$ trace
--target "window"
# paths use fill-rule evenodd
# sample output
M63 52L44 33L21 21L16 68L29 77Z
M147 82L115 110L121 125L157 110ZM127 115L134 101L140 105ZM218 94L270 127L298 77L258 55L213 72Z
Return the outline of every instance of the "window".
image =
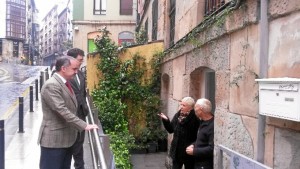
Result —
M26 11L25 0L20 0L18 1L7 1L6 8L7 8L6 13L6 36L8 37L12 37L21 39L25 39L26 31Z
M133 7L132 9L133 5L133 0L120 0L120 15L132 15Z
M94 15L106 15L106 0L94 0Z
M23 44L23 53L27 56L28 56L29 50L29 44Z
M170 0L170 5L171 3L170 8L169 18L170 20L170 46L174 45L174 41L175 27L175 23L176 7L176 0Z
M17 41L13 41L13 57L18 57L19 53L19 42Z
M119 33L118 38L118 45L121 46L121 45L124 46L128 46L133 44L134 40L134 34L131 32L126 31Z
M97 51L97 47L95 43L94 44L94 39L88 39L88 53L92 53Z
M152 4L152 41L157 40L157 28L158 24L157 26L158 22L157 23L158 19L158 0L154 0Z
M207 16L218 10L221 6L225 4L225 0L205 0L205 16Z

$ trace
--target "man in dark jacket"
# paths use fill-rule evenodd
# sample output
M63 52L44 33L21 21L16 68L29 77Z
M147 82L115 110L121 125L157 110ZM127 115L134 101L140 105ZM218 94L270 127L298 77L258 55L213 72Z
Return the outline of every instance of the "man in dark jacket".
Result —
M208 100L203 98L196 101L195 108L196 116L201 120L199 128L197 135L197 139L195 143L189 146L186 150L187 154L192 155L195 157L195 169L213 169L213 161L214 139L214 117L212 113L211 114L212 107L211 102Z
M85 77L83 73L79 70L78 70L77 74L70 81L73 90L76 96L77 102L78 103L77 116L81 119L85 121L85 117L86 117L88 113L88 109L86 99L86 86ZM79 133L76 141L74 145L73 144L73 148L72 155L73 153L74 163L75 169L84 169L83 149L83 145L85 136L85 132L84 131ZM83 63L84 51L80 49L76 48L71 48L73 49L68 50L67 55L72 57L76 59L80 64L80 65Z
M161 118L165 128L169 133L173 133L173 139L171 143L170 151L170 155L173 161L172 165L172 169L181 169L184 164L185 169L193 169L194 165L194 158L190 155L185 152L186 148L196 140L198 127L199 127L199 121L195 114L193 107L195 103L191 97L186 97L181 100L180 105L180 110L176 113L171 122L168 117L162 113L158 114Z

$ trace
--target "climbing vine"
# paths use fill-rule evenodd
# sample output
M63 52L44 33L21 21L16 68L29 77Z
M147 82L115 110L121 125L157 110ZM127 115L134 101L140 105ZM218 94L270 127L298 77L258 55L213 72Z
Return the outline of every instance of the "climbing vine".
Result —
M144 27L141 27L141 29L135 33L135 40L137 44L146 44L148 41L148 36L146 31Z
M94 102L99 111L99 118L106 134L110 136L111 142L111 146L115 159L117 169L121 168L128 169L132 168L129 158L130 157L129 150L135 147L135 144L141 140L155 139L162 136L160 129L160 122L156 115L159 110L160 106L159 91L160 93L160 77L159 68L162 56L162 52L155 53L150 63L146 63L144 58L139 53L133 54L132 59L122 62L118 55L125 50L118 50L120 49L109 37L109 31L104 28L99 31L101 35L97 36L94 41L96 45L101 58L99 63L97 65L98 70L101 72L101 78L98 87L94 90L92 94ZM148 137L145 139L141 139L142 136L145 130L149 131L145 137ZM151 66L149 70L147 64ZM152 76L146 76L150 74Z

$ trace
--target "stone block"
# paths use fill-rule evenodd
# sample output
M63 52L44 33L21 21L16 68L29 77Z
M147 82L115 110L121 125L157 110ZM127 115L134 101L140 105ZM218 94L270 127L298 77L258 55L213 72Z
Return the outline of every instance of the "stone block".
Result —
M269 77L292 77L299 78L300 76L298 72L300 71L300 63L299 65L300 58L300 54L299 56L300 50L299 46L300 44L300 27L298 26L300 22L300 13L295 13L297 14L292 14L275 20L270 23L270 29L269 38L270 36L269 45L269 66L270 64L269 71Z
M231 38L230 53L230 104L230 111L236 113L253 117L256 117L258 112L258 85L255 81L256 78L258 78L259 56L259 49L258 26L248 26L250 27L241 30L232 34Z
M173 79L174 77L173 84L173 98L177 100L181 100L183 97L183 91L184 81L183 76L185 73L186 66L185 66L186 61L186 57L184 56L180 56L182 57L179 57L175 60L173 60Z
M274 151L274 169L299 169L300 167L300 162L299 158L300 154L300 146L299 142L300 140L300 134L299 132L295 132L288 130L277 128L275 130Z
M281 15L285 15L296 11L299 11L300 7L300 1L296 0L271 0L273 1L269 1L269 9L268 11L271 17L277 17Z

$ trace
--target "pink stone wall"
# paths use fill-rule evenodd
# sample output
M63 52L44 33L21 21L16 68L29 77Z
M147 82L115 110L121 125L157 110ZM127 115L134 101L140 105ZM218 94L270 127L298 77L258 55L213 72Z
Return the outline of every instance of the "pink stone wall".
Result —
M198 80L200 86L202 80L197 76L192 74L197 70L205 67L215 71L216 84L215 99L216 103L215 122L215 145L221 144L230 148L251 158L255 159L257 148L257 118L259 110L258 103L258 85L255 81L259 76L260 44L260 37L265 35L260 34L259 29L259 15L260 11L258 1L250 0L242 1L241 6L226 17L223 24L214 24L198 34L196 41L201 44L199 47L190 42L185 43L185 45L176 49L167 55L164 59L165 64L162 67L162 73L168 74L170 78L171 93L175 93L168 99L173 103L169 105L168 114L172 116L176 104L181 95L194 95L193 92L199 92L194 85L198 83L192 80ZM300 26L300 1L286 0L270 0L268 4L269 31L268 70L268 77L293 77L300 78ZM297 143L300 138L300 123L276 118L267 117L267 123L265 133L265 164L271 167L278 168L299 168L300 166L294 159L298 159L297 151L300 147ZM193 18L191 11L187 10L187 4L183 4L178 9L178 15L176 21L180 24L176 27L177 31L176 35L177 41L190 31L197 19ZM285 149L282 155L278 152L283 151L275 145L279 145L296 148ZM287 135L293 135L293 137L284 137ZM195 5L189 9L196 9ZM286 160L285 156L292 157ZM217 155L214 160L217 161Z
M238 114L245 115L253 117L257 117L258 107L258 86L255 80L258 76L259 72L258 64L259 66L259 44L258 27L257 25L253 25L232 33L231 35L230 64L231 75L230 76L230 104L229 108L230 112L233 112Z

